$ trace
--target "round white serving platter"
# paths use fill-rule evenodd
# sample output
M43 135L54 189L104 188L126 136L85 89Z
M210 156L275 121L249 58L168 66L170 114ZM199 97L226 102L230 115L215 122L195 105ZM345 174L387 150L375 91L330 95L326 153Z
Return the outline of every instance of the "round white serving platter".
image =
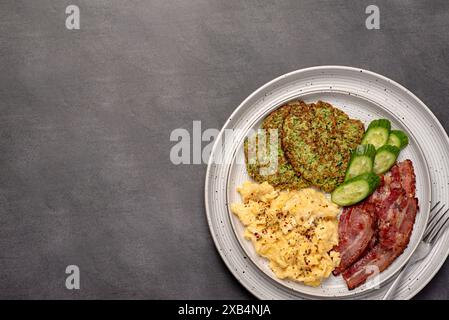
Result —
M206 211L210 228L215 244L227 266L240 282L257 297L263 299L377 299L382 297L389 281L409 258L418 244L425 228L431 203L439 200L443 203L449 204L449 160L449 140L444 130L430 110L415 96L405 88L391 80L369 71L354 68L337 66L321 66L294 71L273 80L251 94L234 112L221 131L212 151L206 176L205 191ZM230 212L228 204L241 201L235 188L248 178L244 164L242 146L243 140L250 130L258 127L266 115L284 103L298 97L310 103L319 100L327 101L346 112L350 117L359 119L366 123L378 118L387 118L391 120L392 127L406 131L410 138L410 145L400 153L400 160L409 159L413 161L417 178L417 192L420 208L409 245L405 251L388 269L381 273L379 278L373 279L355 290L349 291L341 277L329 277L320 287L314 288L291 281L277 279L269 268L267 260L257 255L251 243L242 238L243 227L235 216ZM409 268L403 282L396 292L395 299L409 299L421 290L439 269L449 253L449 232L436 243L432 252L424 261ZM232 140L225 132L231 132L225 129L232 129Z

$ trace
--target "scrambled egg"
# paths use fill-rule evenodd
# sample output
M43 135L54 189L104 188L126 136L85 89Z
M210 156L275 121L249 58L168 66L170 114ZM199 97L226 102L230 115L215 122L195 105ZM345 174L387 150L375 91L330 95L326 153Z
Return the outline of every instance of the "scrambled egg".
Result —
M339 212L339 207L328 200L322 192L312 188L279 192L266 182L260 184L247 181L237 189L244 203L231 203L231 211L238 216L246 228L243 236L254 244L256 252L270 261L270 267L278 278L294 280L312 286L318 286L340 263L339 253L331 249L338 244L338 225L337 216Z

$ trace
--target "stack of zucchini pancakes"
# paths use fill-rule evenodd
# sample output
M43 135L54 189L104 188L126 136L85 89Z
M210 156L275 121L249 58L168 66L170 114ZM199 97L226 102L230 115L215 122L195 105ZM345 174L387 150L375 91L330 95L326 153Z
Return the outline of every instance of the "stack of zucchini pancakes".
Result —
M265 135L259 135L245 140L244 147L247 169L250 176L259 183L266 181L272 185L281 189L299 189L314 186L326 192L330 192L343 182L351 153L361 142L364 132L362 121L351 119L342 111L325 102L319 101L315 103L307 104L299 99L285 104L268 115L263 122L261 128L265 130ZM267 174L263 174L267 164L263 157L259 157L258 146L265 146L266 150L260 154L270 155L275 153L270 152L270 146L277 146L277 151L276 168ZM277 129L277 143L271 144L270 133ZM265 144L258 143L258 138L267 139Z

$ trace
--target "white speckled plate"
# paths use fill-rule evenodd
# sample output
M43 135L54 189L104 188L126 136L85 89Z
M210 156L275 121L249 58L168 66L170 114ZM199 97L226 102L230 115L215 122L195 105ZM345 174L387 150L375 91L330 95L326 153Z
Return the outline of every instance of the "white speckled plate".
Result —
M449 169L449 140L444 130L431 112L417 97L395 82L377 74L364 70L347 67L333 66L324 66L299 70L282 76L268 83L249 96L235 111L225 125L213 149L206 177L205 190L206 211L211 232L218 250L229 268L241 283L257 297L265 299L336 298L363 299L376 299L381 297L386 289L385 285L408 259L420 241L426 225L431 202L437 199L449 204L449 187L448 183ZM251 128L257 128L265 116L273 110L289 100L299 97L307 102L312 102L320 99L331 103L344 111L352 118L357 118L368 124L373 119L384 117L391 120L393 128L401 129L407 132L410 138L410 145L401 152L400 159L412 159L417 177L417 192L420 208L409 245L403 254L386 270L380 274L380 289L373 280L352 291L348 291L342 278L332 276L319 287L313 288L295 282L277 279L269 268L266 260L256 254L250 242L243 239L243 227L235 216L228 210L228 203L241 201L235 189L244 181L249 179L243 164L242 142L245 136ZM433 276L441 266L449 253L449 233L445 234L425 261L410 268L404 282L397 290L396 298L405 299L413 297ZM233 137L233 141L225 141L223 133L225 129L240 129ZM219 145L223 143L228 146L220 164L214 163L219 157Z

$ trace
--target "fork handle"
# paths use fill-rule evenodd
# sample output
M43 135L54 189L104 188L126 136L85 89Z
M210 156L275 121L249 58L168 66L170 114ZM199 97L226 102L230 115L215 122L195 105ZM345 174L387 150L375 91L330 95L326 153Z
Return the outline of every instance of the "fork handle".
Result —
M382 300L389 300L392 298L395 291L395 290L400 282L401 282L402 276L403 275L410 264L408 262L407 264L403 266L400 270L398 275L388 290L383 297Z

